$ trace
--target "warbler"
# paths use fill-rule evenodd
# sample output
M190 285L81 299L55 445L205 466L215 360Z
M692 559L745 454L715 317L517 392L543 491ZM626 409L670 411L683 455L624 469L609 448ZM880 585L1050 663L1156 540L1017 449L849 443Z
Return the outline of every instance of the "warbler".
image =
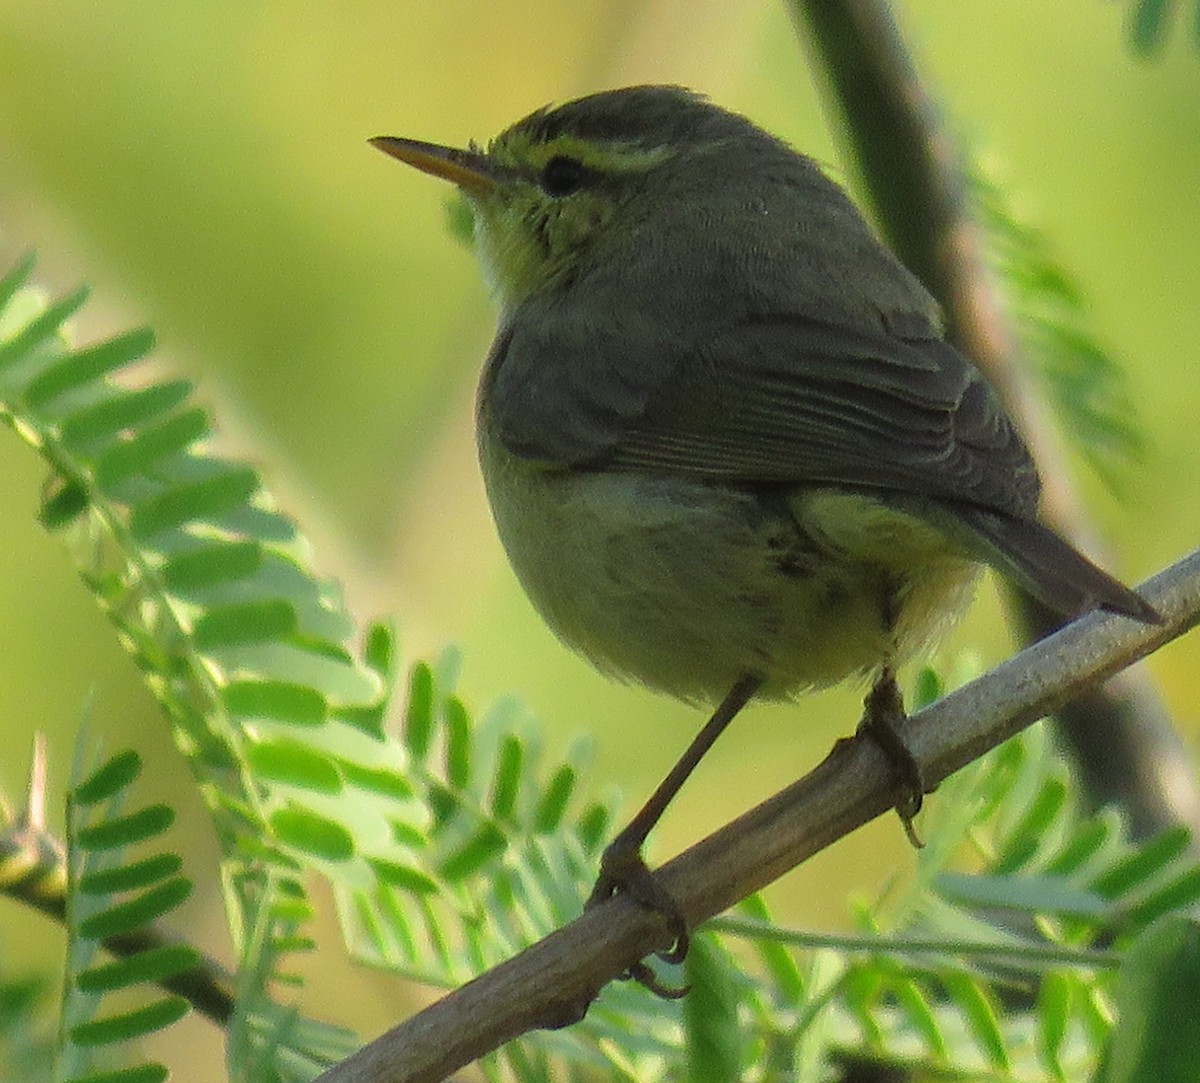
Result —
M1099 607L1146 622L1159 619L1148 604L1037 521L1039 482L1032 459L996 395L967 358L946 342L936 301L877 238L843 190L811 160L745 119L677 86L639 86L599 93L528 115L481 148L456 149L394 136L371 141L388 155L458 185L473 211L475 244L500 319L477 394L478 454L499 535L525 592L557 636L607 673L717 710L671 775L605 853L593 902L621 889L666 914L677 937L674 958L686 951L686 926L672 900L655 883L639 853L647 834L706 748L750 699L780 700L856 677L872 680L862 725L886 746L913 792L902 813L913 813L924 787L896 731L904 716L895 667L930 647L968 603L981 564L990 564L1064 616Z

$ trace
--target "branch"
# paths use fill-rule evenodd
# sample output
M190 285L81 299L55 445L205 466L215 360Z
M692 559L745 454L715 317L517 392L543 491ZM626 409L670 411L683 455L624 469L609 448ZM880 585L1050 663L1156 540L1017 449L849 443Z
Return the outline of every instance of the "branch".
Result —
M985 264L980 228L971 217L957 148L913 66L886 0L790 0L790 9L825 66L833 97L841 108L845 130L882 231L900 258L925 284L944 307L950 339L975 362L998 393L1029 444L1044 481L1042 518L1084 551L1098 553L1095 534L1069 484L1064 455L1019 356L1001 292ZM1133 832L1142 838L1172 824L1184 823L1200 836L1200 794L1186 750L1146 674L1131 672L1112 684L1093 687L1059 709L1056 717L1081 769L1086 790L1097 805L1117 802L1129 811ZM1027 642L1052 633L1062 619L1031 596L1013 591L1012 601Z
M436 1083L463 1066L532 1029L561 1027L579 1021L605 984L672 938L661 917L618 895L409 1019L321 1076L321 1083ZM929 782L934 784L1078 694L1200 623L1200 550L1145 584L1141 592L1164 616L1164 625L1155 627L1097 611L1087 615L908 719L904 736ZM658 873L663 887L677 900L690 926L699 924L783 875L807 858L892 807L901 793L880 750L871 742L847 738L807 776L665 865Z

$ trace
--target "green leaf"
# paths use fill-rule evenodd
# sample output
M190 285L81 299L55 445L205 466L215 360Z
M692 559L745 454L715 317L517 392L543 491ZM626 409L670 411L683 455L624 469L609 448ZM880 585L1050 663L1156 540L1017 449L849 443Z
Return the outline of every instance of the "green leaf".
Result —
M446 777L455 788L466 789L471 778L471 730L470 721L465 707L457 696L448 696L444 706L444 717L446 728Z
M1146 58L1159 50L1166 36L1166 29L1169 15L1178 0L1133 0L1129 24L1130 42L1134 52Z
M72 795L74 801L81 806L89 806L108 799L131 784L141 772L141 759L134 750L125 750L116 754L95 770L90 777L75 788Z
M425 662L419 662L413 666L410 677L409 692L405 715L404 736L407 747L418 760L423 760L429 751L433 726L433 678L431 668Z
M202 957L197 950L187 945L167 945L146 950L86 969L77 975L76 985L83 992L98 994L128 987L137 983L157 983L196 967Z
M318 691L308 686L293 682L261 679L233 681L224 689L222 696L227 708L233 715L246 719L264 718L299 726L320 726L328 720L328 705L324 696Z
M95 461L94 480L102 490L112 491L136 473L153 474L157 462L169 456L180 453L207 434L209 427L207 412L199 406L173 414L156 426L142 429L133 437L110 445Z
M1155 923L1136 940L1118 977L1116 995L1119 1024L1114 1028L1097 1083L1185 1083L1200 1078L1200 1014L1196 1009L1197 991L1200 987L1200 925L1192 917L1174 916Z
M446 198L443 207L446 227L451 237L469 250L474 250L475 222L475 214L470 202L460 193L456 192Z
M73 522L89 507L90 501L87 490L81 483L57 478L48 486L38 514L39 521L47 531L54 532Z
M1064 1079L1060 1055L1066 1035L1070 1018L1073 984L1068 975L1060 971L1048 973L1043 979L1038 996L1038 1010L1037 1014L1039 1054L1043 1063L1056 1079Z
M51 469L41 516L49 527L74 525L61 535L85 580L159 699L208 801L223 846L235 926L244 931L256 904L271 925L262 928L263 958L278 959L281 951L303 950L308 938L294 926L312 914L302 889L286 894L304 870L318 869L332 880L339 906L354 906L352 892L388 894L367 861L374 856L414 867L413 883L433 883L440 858L428 854L427 815L406 772L404 749L381 726L392 678L390 636L369 634L365 661L352 648L357 632L335 585L310 570L306 544L293 521L274 507L253 466L220 460L197 447L209 434L208 413L190 400L186 381L132 388L112 376L151 347L150 334L141 331L70 354L61 321L78 306L79 297L44 309L39 291L19 292L24 268L6 281L16 301L0 313L7 337L0 351L0 413ZM92 782L72 805L69 852L88 894L76 912L85 916L115 891L147 892L107 911L87 928L95 935L153 913L172 884L183 886L173 854L128 864L107 849L124 847L165 827L168 819L155 809L105 822L81 801L100 801L103 788ZM89 947L80 933L77 966L85 965ZM262 990L272 978L272 961L256 980ZM95 1009L76 998L74 1019ZM387 961L413 967L413 955ZM251 1032L250 1048L264 1039Z
M1045 872L1051 874L1067 875L1079 869L1090 859L1099 852L1112 835L1111 823L1100 816L1079 825L1061 849L1046 865Z
M391 674L395 660L395 637L391 627L382 623L374 623L369 628L364 647L363 661L380 675Z
M604 805L594 804L585 809L578 822L577 829L581 841L587 853L596 853L606 838L612 817L610 809Z
M145 1063L139 1065L108 1071L90 1072L82 1076L72 1076L66 1083L163 1083L170 1078L170 1073L166 1067L157 1063Z
M329 757L298 742L281 739L248 744L247 760L254 770L265 779L319 793L333 795L340 793L343 787L341 774Z
M435 880L419 869L394 862L385 861L381 859L371 859L370 864L381 882L404 891L419 894L434 894L439 889Z
M780 996L787 1002L800 1003L804 994L804 983L803 978L790 952L780 943L765 937L756 938L751 941L779 990ZM770 921L770 915L765 901L758 892L738 903L738 909L752 919L765 922Z
M41 407L63 393L80 387L150 353L154 345L154 334L147 328L141 328L123 334L85 349L66 354L58 361L45 369L26 386L25 398L32 407Z
M253 540L212 542L196 549L174 555L162 568L163 581L171 592L185 595L216 584L240 580L251 576L262 567L264 558L262 544Z
M936 884L940 895L959 904L982 908L1000 908L1032 913L1064 914L1103 919L1111 915L1112 907L1101 895L1075 886L1065 879L1047 876L967 875L947 872L937 875Z
M62 324L81 308L89 294L85 288L50 306L28 323L16 334L5 342L0 342L0 372L17 361L27 359L37 348L60 333Z
M416 792L412 783L399 772L383 768L371 769L343 759L335 760L346 782L357 788L399 801L406 801L415 797Z
M1180 826L1165 830L1116 863L1092 881L1092 889L1109 899L1115 899L1147 881L1185 852L1190 844L1191 835L1187 828Z
M198 620L193 631L193 641L197 650L208 653L219 649L267 642L288 636L296 630L298 622L296 611L290 602L280 599L269 599L236 605L229 605L211 609Z
M924 992L916 981L897 974L889 984L890 991L896 999L908 1022L921 1037L930 1053L938 1059L945 1060L948 1055L945 1039Z
M343 826L335 821L299 807L278 810L271 814L268 821L271 829L280 840L323 861L338 862L349 860L355 853L354 837Z
M95 851L123 847L147 840L167 830L174 822L175 814L173 809L163 804L154 804L126 815L99 822L80 831L78 837L78 845L84 849Z
M80 934L90 939L99 940L133 931L156 920L183 902L191 893L192 887L191 880L181 876L171 879L119 904L114 905L83 920L79 927Z
M70 1039L78 1046L92 1047L139 1038L168 1026L182 1018L188 1011L188 1002L181 997L167 997L137 1009L80 1024L70 1029Z
M165 531L187 523L212 519L246 501L260 487L257 472L249 467L225 465L210 476L197 481L178 485L134 505L128 525L134 538L144 542Z
M1193 866L1139 900L1127 910L1124 916L1124 923L1134 929L1139 929L1169 914L1183 911L1200 901L1200 867Z
M689 991L683 1002L683 1015L688 1083L725 1083L743 1078L748 1064L745 1035L739 1019L739 1008L744 992L732 959L711 937L701 935L693 938L684 966L684 972Z
M151 856L129 864L87 872L80 878L79 889L83 894L98 895L107 895L119 892L139 889L181 873L183 862L177 854L165 853Z
M538 805L534 815L534 830L540 833L549 833L556 830L562 819L576 783L576 771L570 764L564 764L554 773Z
M940 677L935 670L927 666L921 669L918 673L914 688L910 709L914 713L933 703L944 695L944 689Z
M446 880L452 882L461 881L472 875L506 849L507 840L503 833L493 824L485 823L458 849L449 855L443 863L440 871Z
M1066 433L1110 490L1121 491L1130 465L1144 458L1146 439L1137 423L1127 379L1121 367L1097 341L1078 288L1057 261L1044 234L1019 219L1003 186L987 176L976 159L970 181L973 212L986 229L988 253L1009 295L1019 337L1027 355L1038 363L1045 390Z
M492 813L498 820L510 820L515 810L517 797L520 790L522 767L524 756L524 746L519 738L510 733L504 735L501 741L493 777L490 803Z
M942 975L941 979L951 999L962 1013L973 1037L992 1067L1007 1073L1011 1067L999 1018L994 1005L981 983L966 974L951 971Z
M993 871L997 874L1010 874L1024 867L1040 848L1045 835L1060 819L1067 797L1067 789L1065 783L1058 779L1053 778L1046 781L1018 824L1010 831L1005 851L993 864Z
M98 401L73 412L61 422L60 431L64 445L73 451L84 451L93 445L105 442L124 430L134 430L168 414L188 399L193 389L191 382L186 380L177 380L133 390L112 389Z
M36 255L32 252L28 252L0 281L0 312L3 312L21 289L25 286L36 264Z

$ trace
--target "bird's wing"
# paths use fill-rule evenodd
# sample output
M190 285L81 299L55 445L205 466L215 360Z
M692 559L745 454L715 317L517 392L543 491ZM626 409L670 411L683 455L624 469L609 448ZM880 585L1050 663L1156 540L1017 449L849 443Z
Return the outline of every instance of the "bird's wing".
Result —
M965 358L937 336L856 329L803 316L748 318L701 341L684 342L645 328L645 335L621 334L624 352L610 352L618 343L578 341L573 356L530 356L531 342L519 335L497 348L509 352L494 365L497 380L508 374L519 382L541 373L515 397L511 389L496 398L493 409L499 437L513 453L551 463L603 469L634 469L742 483L836 484L900 496L963 503L1009 515L1032 516L1039 488L1032 461L990 388Z

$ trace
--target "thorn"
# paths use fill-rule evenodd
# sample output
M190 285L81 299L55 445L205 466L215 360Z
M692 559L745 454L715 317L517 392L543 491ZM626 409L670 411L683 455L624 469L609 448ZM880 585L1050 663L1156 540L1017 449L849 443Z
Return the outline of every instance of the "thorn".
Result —
M25 808L18 818L17 824L20 828L39 834L45 833L47 824L46 803L47 755L45 733L39 732L35 734L30 767Z

